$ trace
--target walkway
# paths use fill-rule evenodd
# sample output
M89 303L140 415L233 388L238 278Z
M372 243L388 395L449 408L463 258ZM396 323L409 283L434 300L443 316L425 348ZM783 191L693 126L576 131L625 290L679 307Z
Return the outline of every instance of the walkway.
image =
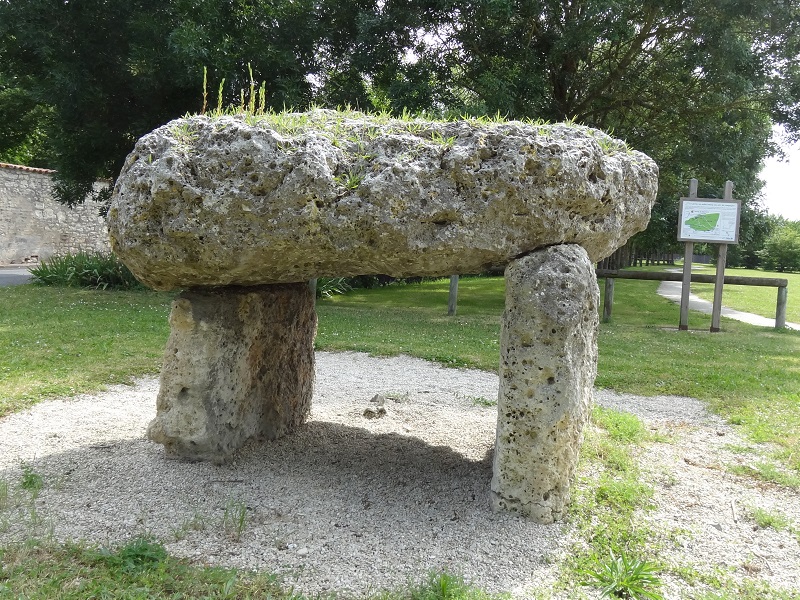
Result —
M31 278L31 276L27 266L2 266L0 269L0 287L27 283Z
M728 308L723 306L721 310L722 316L758 326L769 327L775 327L775 322L774 318L768 318L750 313L743 312ZM663 297L668 299L680 306L681 298L682 282L678 281L663 281L656 292ZM689 309L707 314L712 314L712 302L702 299L695 295L690 293L689 300ZM800 324L787 322L786 328L794 330L800 330Z

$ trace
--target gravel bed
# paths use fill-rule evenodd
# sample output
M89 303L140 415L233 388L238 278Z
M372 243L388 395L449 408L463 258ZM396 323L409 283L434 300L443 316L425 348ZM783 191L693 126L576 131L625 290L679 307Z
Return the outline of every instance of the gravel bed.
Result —
M539 525L490 510L489 487L496 409L485 401L496 399L498 376L483 371L446 369L411 357L375 358L360 353L319 353L312 416L301 432L274 442L248 445L226 466L165 460L161 447L146 440L144 430L154 415L158 382L151 377L95 395L49 401L0 420L0 479L19 481L23 463L42 475L46 484L36 503L40 521L32 524L23 509L0 536L2 542L45 530L57 540L75 539L110 545L147 533L163 541L171 553L202 563L276 572L300 593L313 594L336 591L352 597L424 579L431 570L448 570L491 592L505 591L522 598L551 581L572 537L567 525ZM771 489L706 466L728 460L726 446L735 434L696 400L676 397L646 398L597 390L597 403L638 414L650 425L689 441L649 445L642 460L656 485L657 510L644 518L687 532L670 552L669 561L705 566L724 565L777 586L800 589L798 541L788 533L755 533L746 516L750 504L779 509L800 525L800 501L796 493ZM368 418L377 405L370 400L377 394L385 397L385 416ZM731 505L739 509L733 526L722 518Z

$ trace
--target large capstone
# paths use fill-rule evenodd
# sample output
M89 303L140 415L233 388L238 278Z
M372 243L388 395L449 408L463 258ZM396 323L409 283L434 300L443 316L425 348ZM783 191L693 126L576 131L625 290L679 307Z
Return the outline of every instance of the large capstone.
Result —
M303 423L310 410L314 377L313 339L316 333L316 319L313 296L307 284L185 291L173 303L170 318L170 334L165 352L157 401L157 415L148 428L148 438L164 445L168 455L176 458L224 462L250 438L274 439L294 430Z
M197 116L174 121L141 138L129 156L116 185L108 220L113 249L140 280L157 289L298 282L316 277L379 274L398 276L439 276L503 268L512 259L542 247L564 243L581 244L594 262L608 255L646 225L656 193L657 167L651 159L598 131L575 125L538 125L508 122L398 120L321 110L308 113L245 118Z
M569 487L576 468L583 429L588 417L596 371L599 292L592 264L582 247L575 245L559 245L540 250L511 263L506 271L506 306L502 323L500 346L500 385L492 488L493 508L516 512L545 524L562 518L569 495Z

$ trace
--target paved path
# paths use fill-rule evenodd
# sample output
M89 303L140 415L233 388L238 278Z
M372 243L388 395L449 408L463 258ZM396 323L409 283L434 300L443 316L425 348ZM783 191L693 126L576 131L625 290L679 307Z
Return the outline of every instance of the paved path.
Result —
M0 267L0 287L23 284L28 282L31 278L30 273L27 266L7 266L3 267Z
M721 315L726 317L758 326L771 327L775 328L775 322L774 318L768 318L750 313L742 312L722 306ZM678 281L662 281L657 291L658 294L680 305L681 299L682 282ZM707 314L712 314L712 302L702 299L695 295L690 293L689 300L689 309ZM786 322L786 328L796 330L800 330L800 324Z

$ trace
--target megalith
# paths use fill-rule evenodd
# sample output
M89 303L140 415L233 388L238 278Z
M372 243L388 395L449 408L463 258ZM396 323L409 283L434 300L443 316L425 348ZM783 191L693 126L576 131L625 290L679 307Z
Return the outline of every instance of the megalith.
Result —
M174 457L224 462L249 439L277 437L300 426L309 410L313 380L313 340L317 326L307 281L316 277L379 274L395 276L445 276L506 268L507 304L503 324L497 439L491 492L493 506L547 523L562 516L589 406L596 367L597 286L592 263L604 258L646 226L656 194L658 171L653 160L601 132L580 126L468 120L440 122L317 110L306 113L190 117L172 122L139 139L116 183L108 219L113 249L141 281L158 290L183 289L173 306L156 416L147 433Z
M167 455L192 460L225 461L250 438L275 439L300 427L310 410L314 377L313 339L316 333L316 318L313 295L307 283L197 289L183 291L172 304L170 316L170 333L164 356L157 402L157 415L148 428L148 438L164 445Z
M562 516L569 497L569 487L576 468L583 428L588 418L596 372L599 292L592 264L583 248L572 243L540 249L512 262L506 269L506 305L503 317L500 342L500 378L496 440L492 485L492 503L495 508L518 512L539 522L553 522Z

